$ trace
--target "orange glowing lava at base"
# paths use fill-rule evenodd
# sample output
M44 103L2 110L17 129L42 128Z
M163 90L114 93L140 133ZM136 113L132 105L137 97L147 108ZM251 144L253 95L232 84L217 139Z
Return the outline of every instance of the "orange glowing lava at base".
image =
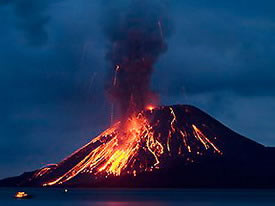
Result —
M44 177L46 180L42 185L45 186L59 185L67 182L79 175L84 174L89 174L93 177L102 178L107 178L110 176L131 175L135 176L143 172L150 172L162 168L163 165L167 164L166 160L175 156L180 156L186 159L186 161L191 163L195 161L194 154L200 156L207 152L217 153L221 155L222 153L213 141L217 137L209 138L194 124L189 125L192 130L186 130L186 126L180 125L182 121L177 119L177 115L172 107L164 111L170 119L165 119L166 125L162 125L161 120L156 120L154 114L162 109L151 106L147 110L131 116L126 120L124 124L118 122L87 144L72 154L54 167L46 167L36 172L33 178L37 178ZM58 172L58 176L56 175L48 181L45 177L49 176L68 161L78 156L79 153L88 148L93 148L79 161L66 171L62 173Z

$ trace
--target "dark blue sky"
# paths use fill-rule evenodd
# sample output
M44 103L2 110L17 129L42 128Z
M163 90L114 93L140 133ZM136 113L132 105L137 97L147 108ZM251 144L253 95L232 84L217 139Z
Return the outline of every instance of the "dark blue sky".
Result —
M104 7L108 6L110 1L98 0L5 0L0 2L0 86L1 90L0 113L0 178L15 175L38 168L44 164L57 162L82 145L108 126L109 112L109 104L104 95L107 67L105 56L106 48L106 40L102 32L102 22ZM275 2L267 0L263 1L255 0L208 1L204 0L171 0L169 11L173 25L172 34L168 41L168 51L160 58L153 75L152 88L160 94L162 104L193 104L206 111L234 130L265 145L275 146L274 128L275 124L275 57ZM112 1L118 6L123 5L126 0Z

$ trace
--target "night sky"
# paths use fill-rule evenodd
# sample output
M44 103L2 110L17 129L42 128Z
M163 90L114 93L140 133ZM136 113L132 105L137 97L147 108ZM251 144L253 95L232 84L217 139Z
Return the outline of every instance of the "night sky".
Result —
M102 21L106 16L104 7L113 6L120 7L127 0L115 0L111 6L108 0L2 0L0 4L0 84L1 91L0 112L0 178L17 175L25 171L30 171L49 163L56 163L88 141L109 125L110 111L110 104L105 96L104 89L107 80L106 39L102 31ZM275 146L275 57L275 2L271 0L233 0L229 1L211 0L171 0L168 9L173 24L168 42L168 51L159 59L153 74L152 89L158 93L162 104L192 104L202 109L235 131L267 146Z

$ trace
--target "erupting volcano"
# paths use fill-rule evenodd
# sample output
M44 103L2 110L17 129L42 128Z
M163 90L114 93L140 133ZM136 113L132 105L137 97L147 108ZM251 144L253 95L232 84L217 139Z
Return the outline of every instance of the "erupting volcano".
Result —
M109 41L107 57L110 63L111 79L107 86L107 93L112 102L112 113L111 118L112 126L85 145L57 164L49 165L30 173L26 173L21 176L0 181L0 185L11 186L78 186L101 187L275 187L275 153L274 148L267 148L232 131L202 111L194 107L185 105L167 106L152 106L152 103L156 103L156 96L150 89L150 81L154 64L160 55L168 49L165 41L168 34L169 23L165 4L161 1L155 1L133 0L128 9L122 12L114 10L111 20L104 28Z
M125 121L116 123L85 145L57 164L49 165L30 173L26 173L18 177L10 178L0 181L0 185L5 186L57 186L122 187L275 187L275 159L275 152L274 148L265 147L234 132L197 108L185 105L177 105L151 108L132 115Z
M222 151L219 149L222 145L216 137L212 135L207 137L205 133L208 129L202 124L177 117L178 110L171 107L167 107L148 111L144 111L130 117L127 120L123 125L119 122L114 125L105 131L86 145L58 164L50 167L46 167L35 173L31 181L40 181L43 186L59 185L76 180L78 176L87 175L96 182L103 178L107 178L110 176L119 176L128 174L134 176L144 172L151 172L168 165L169 161L181 157L186 164L192 163L202 156L211 154L215 156L222 155ZM165 122L157 118L164 118L163 117L167 118ZM76 159L78 159L74 165L70 163ZM188 113L187 107L185 112Z

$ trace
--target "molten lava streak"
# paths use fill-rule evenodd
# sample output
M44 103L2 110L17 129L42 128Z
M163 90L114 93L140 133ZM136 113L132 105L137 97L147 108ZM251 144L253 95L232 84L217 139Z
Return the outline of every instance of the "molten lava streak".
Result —
M131 175L135 176L143 172L150 172L160 168L167 163L166 159L175 156L180 156L190 162L194 162L194 158L187 154L203 155L207 150L221 155L222 153L212 140L214 138L209 138L194 124L190 124L191 131L184 126L177 118L176 112L171 107L166 111L169 117L166 130L162 131L163 126L160 121L155 119L153 113L160 110L160 108L147 110L131 116L124 123L118 122L94 139L89 143L75 152L71 155L55 166L51 167L45 167L36 173L32 178L39 178L47 175L52 178L42 183L44 186L59 185L68 181L80 174L89 174L94 177L103 178L110 176ZM92 147L83 158L64 172L58 175L50 176L57 168L79 154L81 151Z

